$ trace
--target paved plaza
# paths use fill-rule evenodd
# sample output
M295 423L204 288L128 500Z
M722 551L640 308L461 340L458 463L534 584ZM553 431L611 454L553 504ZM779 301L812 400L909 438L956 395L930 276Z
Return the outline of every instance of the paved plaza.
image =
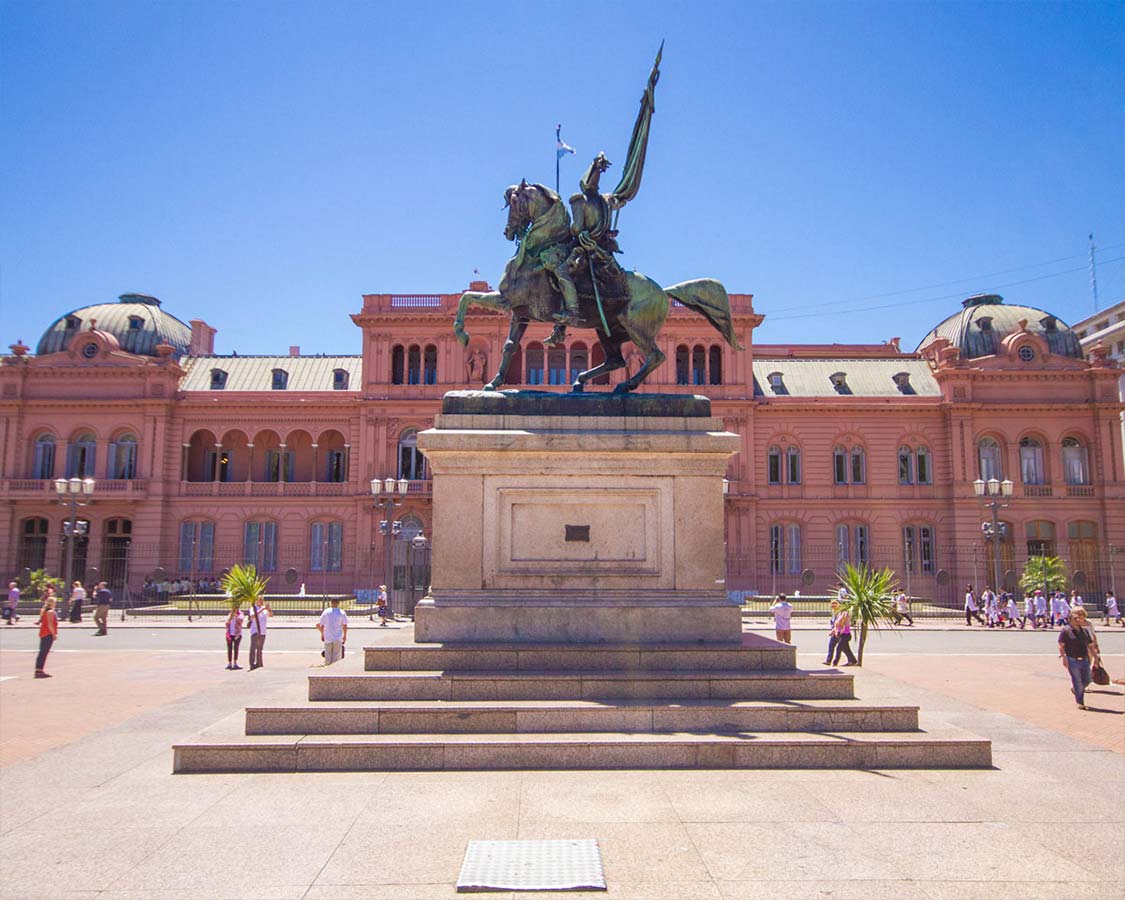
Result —
M205 898L450 898L469 840L595 838L600 843L610 898L667 898L1125 898L1125 689L1116 685L1090 694L1090 712L1074 709L1050 633L993 633L948 622L876 635L857 674L857 698L922 706L922 727L953 726L993 740L993 770L871 771L782 770L427 773L354 773L173 776L171 745L238 720L244 706L300 701L320 651L309 624L276 623L271 629L264 670L227 672L218 625L113 624L108 638L91 638L91 627L65 626L49 661L50 681L31 679L35 634L28 620L0 634L0 898L200 899ZM361 646L389 640L391 629L356 627L340 672L361 671ZM822 662L824 629L810 626L795 631L800 665L813 669ZM1111 673L1125 675L1125 628L1099 631Z

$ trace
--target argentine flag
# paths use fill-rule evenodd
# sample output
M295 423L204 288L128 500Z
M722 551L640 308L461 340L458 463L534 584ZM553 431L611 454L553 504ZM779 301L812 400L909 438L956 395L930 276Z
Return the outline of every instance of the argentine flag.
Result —
M556 129L557 147L557 159L561 160L566 153L574 154L576 153L575 149L564 142L561 138L561 124L559 124Z

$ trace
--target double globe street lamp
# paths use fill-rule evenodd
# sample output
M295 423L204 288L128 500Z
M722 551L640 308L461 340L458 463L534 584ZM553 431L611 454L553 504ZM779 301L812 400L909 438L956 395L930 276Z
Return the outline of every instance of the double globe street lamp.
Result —
M384 538L383 556L384 560L384 573L383 578L388 590L388 604L390 601L389 594L393 587L393 571L392 546L394 537L401 531L402 525L401 521L394 521L393 510L402 505L409 488L409 480L405 478L396 479L388 476L384 479L373 478L370 483L370 489L376 505L383 513L384 517L379 523L379 532Z
M89 478L72 477L55 479L54 483L57 494L61 503L70 507L70 520L64 524L64 532L66 543L64 567L65 578L64 593L67 609L63 611L64 616L68 611L72 595L74 576L73 572L75 537L87 534L87 523L78 521L78 508L91 504L95 488L95 479Z
M973 482L974 492L982 509L988 509L991 514L991 523L982 523L982 530L986 539L992 541L993 571L993 579L992 591L997 592L1002 590L1000 579L1000 562L1001 542L1004 536L1004 530L998 520L998 511L1008 506L1008 500L1012 495L1014 484L1010 479L1000 480L994 477L987 480L978 478Z

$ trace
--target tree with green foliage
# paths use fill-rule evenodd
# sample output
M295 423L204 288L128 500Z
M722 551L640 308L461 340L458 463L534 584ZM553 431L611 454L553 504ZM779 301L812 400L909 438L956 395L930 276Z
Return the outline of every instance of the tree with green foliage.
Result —
M232 609L237 609L242 605L252 606L260 602L264 598L269 578L260 578L255 565L234 565L227 574L222 577L221 586L228 596Z
M1065 564L1061 558L1056 556L1032 556L1026 562L1019 583L1021 590L1026 594L1033 593L1037 588L1046 592L1067 590L1069 578Z
M61 578L49 575L45 569L37 569L30 572L29 579L32 592L36 597L41 597L45 594L47 586L53 586L57 594L62 596L65 587L65 583Z
M847 590L848 598L843 604L845 610L849 613L854 627L859 625L859 641L857 650L858 664L862 666L864 649L870 627L879 630L882 624L888 624L894 621L893 595L898 591L896 576L891 568L873 569L864 563L857 567L845 562L843 570L837 573L838 583Z

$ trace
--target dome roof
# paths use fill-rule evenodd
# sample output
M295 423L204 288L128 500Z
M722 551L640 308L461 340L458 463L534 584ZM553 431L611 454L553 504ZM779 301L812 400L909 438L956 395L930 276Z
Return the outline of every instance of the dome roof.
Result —
M123 350L139 355L156 356L156 346L163 342L175 348L174 356L179 357L188 351L191 337L191 328L177 318L163 311L159 299L141 294L122 294L117 303L103 303L82 307L60 317L44 332L37 345L36 353L40 355L66 350L73 336L94 327L115 337Z
M971 297L962 302L962 311L947 318L928 333L918 345L919 349L937 338L945 338L960 350L963 358L969 359L997 354L1000 350L1001 342L1010 335L1021 330L1021 322L1025 321L1027 331L1045 340L1052 354L1080 359L1084 358L1079 339L1067 325L1051 313L1033 307L1004 304L1001 295L985 294Z

